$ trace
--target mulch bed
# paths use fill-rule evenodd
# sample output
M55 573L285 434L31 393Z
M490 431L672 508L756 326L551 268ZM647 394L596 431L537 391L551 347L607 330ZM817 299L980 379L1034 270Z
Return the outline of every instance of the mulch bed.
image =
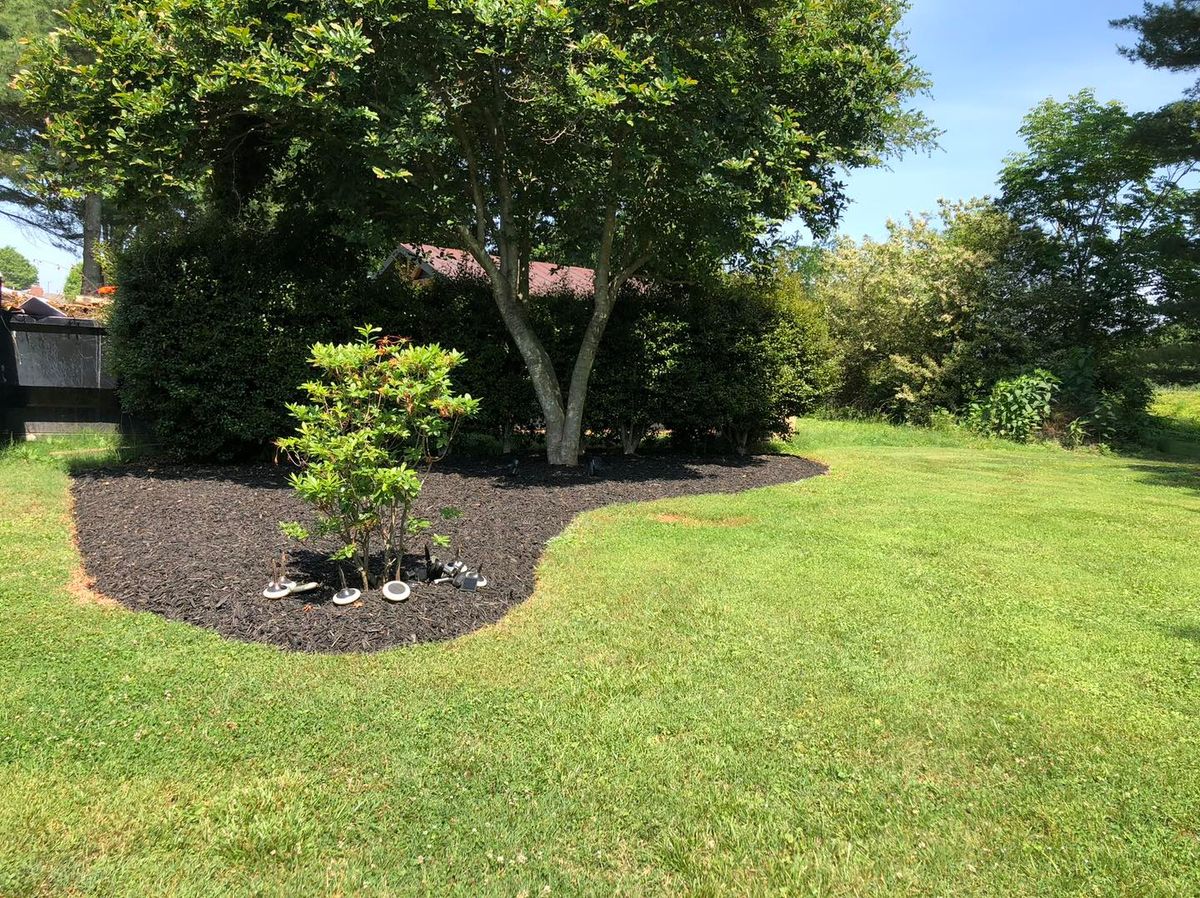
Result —
M93 588L130 608L212 629L227 637L309 652L358 652L453 638L494 622L533 592L535 566L547 540L561 531L579 513L610 504L707 493L726 493L796 481L825 472L820 465L795 457L773 456L732 459L649 456L607 459L597 478L580 471L562 472L533 459L522 459L514 475L496 461L448 461L434 469L427 480L418 512L434 521L436 531L453 536L465 562L481 568L490 586L471 595L446 584L415 584L408 602L392 605L375 590L353 605L338 608L330 600L339 577L324 555L334 544L314 542L300 548L279 533L279 520L311 520L311 514L286 485L286 468L268 465L244 466L134 465L78 473L73 482L78 541ZM321 581L321 590L273 601L260 596L269 575L269 559L287 547L291 553L291 576L298 581ZM458 506L464 515L452 524L439 520L438 508Z

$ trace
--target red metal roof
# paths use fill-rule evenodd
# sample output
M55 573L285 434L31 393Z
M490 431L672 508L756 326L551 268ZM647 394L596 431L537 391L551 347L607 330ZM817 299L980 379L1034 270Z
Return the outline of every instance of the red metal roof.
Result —
M530 295L546 295L569 292L579 295L591 295L594 283L593 269L536 261L530 264L529 285ZM466 251L426 245L401 244L401 249L408 257L419 262L432 273L448 278L486 279L486 274L476 260Z

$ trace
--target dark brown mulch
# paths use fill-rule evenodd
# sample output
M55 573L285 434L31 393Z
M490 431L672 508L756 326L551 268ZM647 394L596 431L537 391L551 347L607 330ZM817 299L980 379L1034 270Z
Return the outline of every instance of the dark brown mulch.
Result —
M739 460L650 456L633 459L607 458L600 476L554 470L535 460L523 459L514 475L495 461L454 461L438 466L427 479L419 512L433 520L442 506L458 506L464 514L452 527L439 521L438 531L453 535L465 561L481 566L490 586L472 595L444 585L417 584L408 602L389 605L374 590L353 606L337 607L329 601L338 578L324 554L333 545L314 543L299 549L278 532L279 520L309 520L309 512L286 485L286 470L275 466L127 466L79 473L73 484L79 544L88 574L98 591L135 610L152 612L212 629L230 638L269 643L288 649L315 652L373 651L399 645L451 639L496 621L532 593L535 566L545 543L581 512L609 504L708 493L730 492L791 482L823 473L821 465L790 456L760 456ZM268 559L287 546L291 551L293 579L321 581L321 590L274 601L260 596L269 574Z

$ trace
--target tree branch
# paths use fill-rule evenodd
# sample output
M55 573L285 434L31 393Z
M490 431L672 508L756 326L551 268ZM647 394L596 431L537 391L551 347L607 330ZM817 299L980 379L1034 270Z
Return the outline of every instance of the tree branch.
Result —
M466 161L471 192L476 212L476 221L475 238L479 244L486 247L487 223L491 218L488 214L479 173L477 159L465 126L458 117L452 117L452 128L458 140Z

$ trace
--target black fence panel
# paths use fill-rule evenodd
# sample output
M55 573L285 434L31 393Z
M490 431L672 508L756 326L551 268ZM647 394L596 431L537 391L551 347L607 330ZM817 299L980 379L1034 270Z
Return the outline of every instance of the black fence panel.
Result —
M93 320L64 318L35 319L18 314L0 312L0 434L19 439L84 431L115 432L120 428L122 419L115 383L107 364L106 346L107 334L103 326Z

